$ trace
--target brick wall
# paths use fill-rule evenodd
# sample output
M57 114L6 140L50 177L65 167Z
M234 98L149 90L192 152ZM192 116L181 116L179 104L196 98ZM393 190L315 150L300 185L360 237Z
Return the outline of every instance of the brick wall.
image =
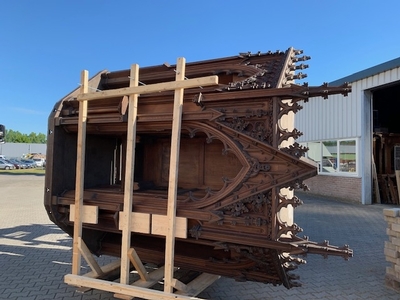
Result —
M362 194L361 185L362 187L361 178L353 177L327 176L323 175L318 175L304 181L304 183L308 185L310 189L309 193L311 194L320 195L342 199L347 201L351 201L361 203Z
M384 209L383 211L385 220L388 224L386 232L388 236L389 241L386 241L384 247L384 252L386 260L392 264L386 268L385 281L386 285L396 290L400 291L400 208L393 208L391 209Z

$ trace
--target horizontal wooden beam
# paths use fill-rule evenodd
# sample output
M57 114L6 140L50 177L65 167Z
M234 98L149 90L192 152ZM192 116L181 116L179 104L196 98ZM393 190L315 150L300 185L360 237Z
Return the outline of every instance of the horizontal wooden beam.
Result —
M98 218L99 210L98 206L84 205L82 206L81 217L81 222L83 223L94 224L98 224ZM71 204L70 207L70 215L69 220L73 222L75 219L75 204Z
M169 90L173 90L183 88L190 88L202 86L209 86L218 84L218 76L214 75L212 76L195 78L191 79L159 83L149 85L137 86L116 89L97 92L84 93L77 96L77 100L82 101L86 101L95 100L114 97L131 95L136 94L147 94L160 92Z
M130 231L135 232L149 234L151 233L151 215L148 213L144 213L132 212L131 214ZM119 230L122 230L126 220L124 220L124 216L123 211L119 212Z
M127 285L98 279L89 278L82 276L69 274L64 277L65 283L76 286L83 286L110 292L125 295L144 298L144 299L155 300L185 299L198 300L202 299L188 296L179 295L172 293L168 293L156 290Z
M133 286L144 288L150 288L158 283L163 280L164 276L164 266L161 267L149 273L148 274L148 280L144 280L140 279L130 284ZM114 296L115 298L124 299L130 299L128 300L134 299L130 296L124 295L116 293ZM175 268L175 272L177 269L179 268Z
M152 234L159 235L167 236L168 232L167 227L168 229L168 216L153 214L152 213L151 232ZM179 217L175 217L175 226L174 236L180 238L187 238L188 226L188 220L185 218Z

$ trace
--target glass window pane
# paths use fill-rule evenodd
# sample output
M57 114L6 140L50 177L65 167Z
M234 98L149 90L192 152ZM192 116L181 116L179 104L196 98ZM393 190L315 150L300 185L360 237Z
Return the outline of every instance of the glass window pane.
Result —
M326 172L330 173L337 172L337 141L325 141L323 142L322 143L322 172Z
M339 146L339 151L340 171L343 172L356 172L356 141L354 140L349 140L347 141L340 141Z
M320 169L320 167L321 159L321 146L320 142L310 142L306 144L309 149L307 152L307 157L312 160L316 162L319 166ZM319 168L319 172L320 170Z

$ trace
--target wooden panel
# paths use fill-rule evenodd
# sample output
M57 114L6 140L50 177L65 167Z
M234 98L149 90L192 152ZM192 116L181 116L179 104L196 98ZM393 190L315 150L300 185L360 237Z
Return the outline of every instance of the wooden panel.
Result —
M198 186L200 171L199 166L200 162L199 159L203 144L201 141L194 139L182 139L181 142L179 168L178 187L183 188L193 188L194 186Z
M148 143L144 145L144 160L143 181L153 181L155 185L159 186L163 185L163 182L161 178L161 171L160 173L162 160L161 149L161 143ZM166 187L166 182L164 184Z
M232 179L236 176L243 166L235 155L229 152L223 155L223 151L224 147L221 142L216 140L211 143L205 145L205 165L204 184L214 189L218 189L222 188L223 184L223 177L226 177Z
M95 206L83 205L82 209L81 216L82 223L94 224L98 224L98 206ZM70 213L69 220L74 222L75 218L75 205L71 203L70 208Z
M234 178L242 168L242 165L235 155L230 152L223 154L224 145L219 141L215 140L209 144L202 139L188 139L181 142L178 187L183 189L196 187L200 188L207 187L214 189L220 189L223 185L223 177ZM162 144L162 149L157 149L156 153L161 153L161 155L152 155L146 151L146 165L153 166L146 168L145 175L146 180L153 180L158 185L167 186L168 182L168 177L170 153L170 146L168 141ZM157 181L156 169L160 173L161 181ZM161 159L161 168L156 167ZM153 144L152 148L156 147Z
M162 161L161 170L161 181L163 186L168 186L169 178L169 170L171 149L170 148L170 142L164 142L162 143L161 156Z
M203 154L204 140L196 139L182 139L181 141L179 166L178 187L181 188L188 188L199 187L199 184L202 185L202 170L199 169L203 162ZM170 145L170 141L166 141L162 143L162 149L159 150L161 154L161 167L151 171L148 170L147 173L153 172L153 176L155 176L154 171L157 170L160 172L161 180L158 185L167 186L169 178ZM152 162L148 164L155 164L159 158L153 156Z
M152 234L161 235L165 236L167 232L167 227L168 221L167 216L153 214L152 217L151 232ZM179 238L187 238L187 227L188 227L187 223L188 223L186 218L178 217L176 217L176 225L175 236Z
M131 222L131 227L130 227L132 232L142 233L146 233L149 234L150 232L150 223L151 217L150 219L150 214L133 212L131 214L132 217ZM120 212L119 230L122 230L121 226L122 212Z

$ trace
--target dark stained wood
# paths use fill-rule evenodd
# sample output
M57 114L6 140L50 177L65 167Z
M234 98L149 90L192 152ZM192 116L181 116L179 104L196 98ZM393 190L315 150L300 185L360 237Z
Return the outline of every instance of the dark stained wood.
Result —
M305 262L292 255L312 253L352 256L352 251L346 247L339 248L302 239L295 235L302 230L296 224L288 225L277 218L281 209L289 205L298 206L302 202L296 197L283 197L279 191L283 188L307 188L301 181L317 174L316 168L300 159L307 149L296 143L289 147L282 147L281 143L291 138L295 139L301 134L298 130L288 131L278 125L282 116L301 109L298 101L311 97L350 92L350 86L329 87L325 84L315 87L295 85L293 79L306 76L295 71L304 69L306 65L297 63L310 58L291 48L284 52L244 53L236 56L186 64L186 75L189 79L218 74L219 86L185 89L181 128L177 207L177 216L188 219L188 238L176 240L175 266L230 277L243 281L248 280L283 285L290 288L299 284L288 272ZM89 102L87 131L84 205L99 206L99 224L83 224L83 239L93 253L120 256L121 232L119 228L119 213L123 207L127 124L127 102L125 96ZM166 215L172 121L173 91L139 96L135 169L135 180L137 187L133 194L133 212ZM45 206L51 220L66 232L72 234L73 223L69 222L69 205L74 203L74 182L76 174L74 167L78 121L76 92L58 102L50 116L47 160ZM164 259L165 238L157 235L133 233L132 245L144 262L162 264ZM139 77L143 85L170 81L175 79L174 66L162 65L141 68ZM129 69L115 72L104 72L100 75L97 88L105 91L129 86Z
M390 133L375 132L373 140L373 148L374 158L376 165L377 174L379 189L374 193L379 193L382 198L381 201L383 203L394 204L400 204L399 196L397 191L399 187L396 180L394 158L394 152L395 146L400 145L400 134Z

